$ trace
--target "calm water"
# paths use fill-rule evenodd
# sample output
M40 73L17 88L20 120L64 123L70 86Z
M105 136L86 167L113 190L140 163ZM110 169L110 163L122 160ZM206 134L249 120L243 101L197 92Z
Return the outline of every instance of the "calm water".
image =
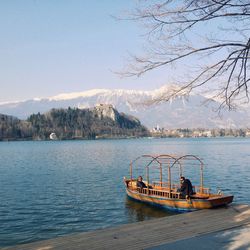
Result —
M5 246L51 238L60 235L91 230L108 227L120 224L134 222L169 215L168 212L139 203L127 199L123 186L122 177L128 175L129 161L142 154L158 154L163 153L186 154L197 154L205 160L205 185L220 188L225 192L234 194L236 203L250 203L250 138L230 139L152 139L80 141L22 142L0 142L0 246Z

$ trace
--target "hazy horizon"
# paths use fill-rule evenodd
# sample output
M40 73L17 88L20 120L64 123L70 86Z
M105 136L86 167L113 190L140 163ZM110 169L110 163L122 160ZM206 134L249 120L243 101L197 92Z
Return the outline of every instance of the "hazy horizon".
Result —
M113 72L122 70L126 63L126 58L131 53L137 53L143 50L144 37L142 35L144 30L133 22L125 20L117 20L112 16L123 16L135 6L136 2L112 1L93 1L89 2L79 1L60 1L60 3L53 1L34 1L30 0L22 1L1 1L0 6L0 25L2 37L0 44L0 84L1 88L0 97L0 102L6 102L26 100L36 97L48 97L63 93L84 91L95 88L125 89L151 90L166 84L170 77L167 71L158 71L150 73L140 78L122 78Z

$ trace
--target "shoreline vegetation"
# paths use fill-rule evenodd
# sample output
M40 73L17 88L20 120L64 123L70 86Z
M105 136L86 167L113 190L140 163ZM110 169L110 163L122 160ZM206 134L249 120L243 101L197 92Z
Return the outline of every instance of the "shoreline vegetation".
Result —
M250 129L244 128L237 129L229 128L216 128L210 129L202 128L188 129L190 128L168 129L160 128L158 126L149 131L137 118L123 113L119 113L112 105L100 104L93 108L87 109L70 108L66 109L53 109L46 113L42 114L39 113L30 115L25 121L12 116L0 114L0 141L36 141L59 140L82 140L115 139L146 138L174 138L219 137L250 137Z
M102 104L90 109L67 108L69 109L53 109L46 113L42 114L39 113L30 115L26 120L21 120L15 117L4 115L0 115L0 140L62 140L83 139L114 138L118 137L121 138L150 136L150 133L146 127L142 125L138 119L132 116L123 113L119 113L112 105L103 105Z

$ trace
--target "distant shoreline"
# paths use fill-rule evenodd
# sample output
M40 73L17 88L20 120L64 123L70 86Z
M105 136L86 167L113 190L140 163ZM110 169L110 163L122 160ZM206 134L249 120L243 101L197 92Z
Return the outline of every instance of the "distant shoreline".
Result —
M17 138L19 139L0 139L0 142L20 142L27 141L32 142L37 142L42 141L40 142L57 141L90 141L109 140L120 140L139 139L157 140L160 139L216 139L224 139L222 138L234 139L241 138L250 139L250 136L220 136L208 137L204 136L196 137L183 137L175 136L177 137L172 136L166 137L155 137L151 136L153 137L110 137L94 138L76 138L58 139L54 140L48 139L34 139L30 138L24 139Z

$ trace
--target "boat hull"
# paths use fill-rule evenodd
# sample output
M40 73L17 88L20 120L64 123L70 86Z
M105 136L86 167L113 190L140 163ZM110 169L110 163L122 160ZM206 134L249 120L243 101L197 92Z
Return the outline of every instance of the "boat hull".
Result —
M184 212L193 211L201 209L208 209L229 204L233 201L233 196L225 196L221 195L220 197L213 197L206 199L178 199L162 197L140 193L136 191L131 190L127 188L126 190L127 194L129 197L138 201L149 203L149 204L162 207L171 210L175 211Z

